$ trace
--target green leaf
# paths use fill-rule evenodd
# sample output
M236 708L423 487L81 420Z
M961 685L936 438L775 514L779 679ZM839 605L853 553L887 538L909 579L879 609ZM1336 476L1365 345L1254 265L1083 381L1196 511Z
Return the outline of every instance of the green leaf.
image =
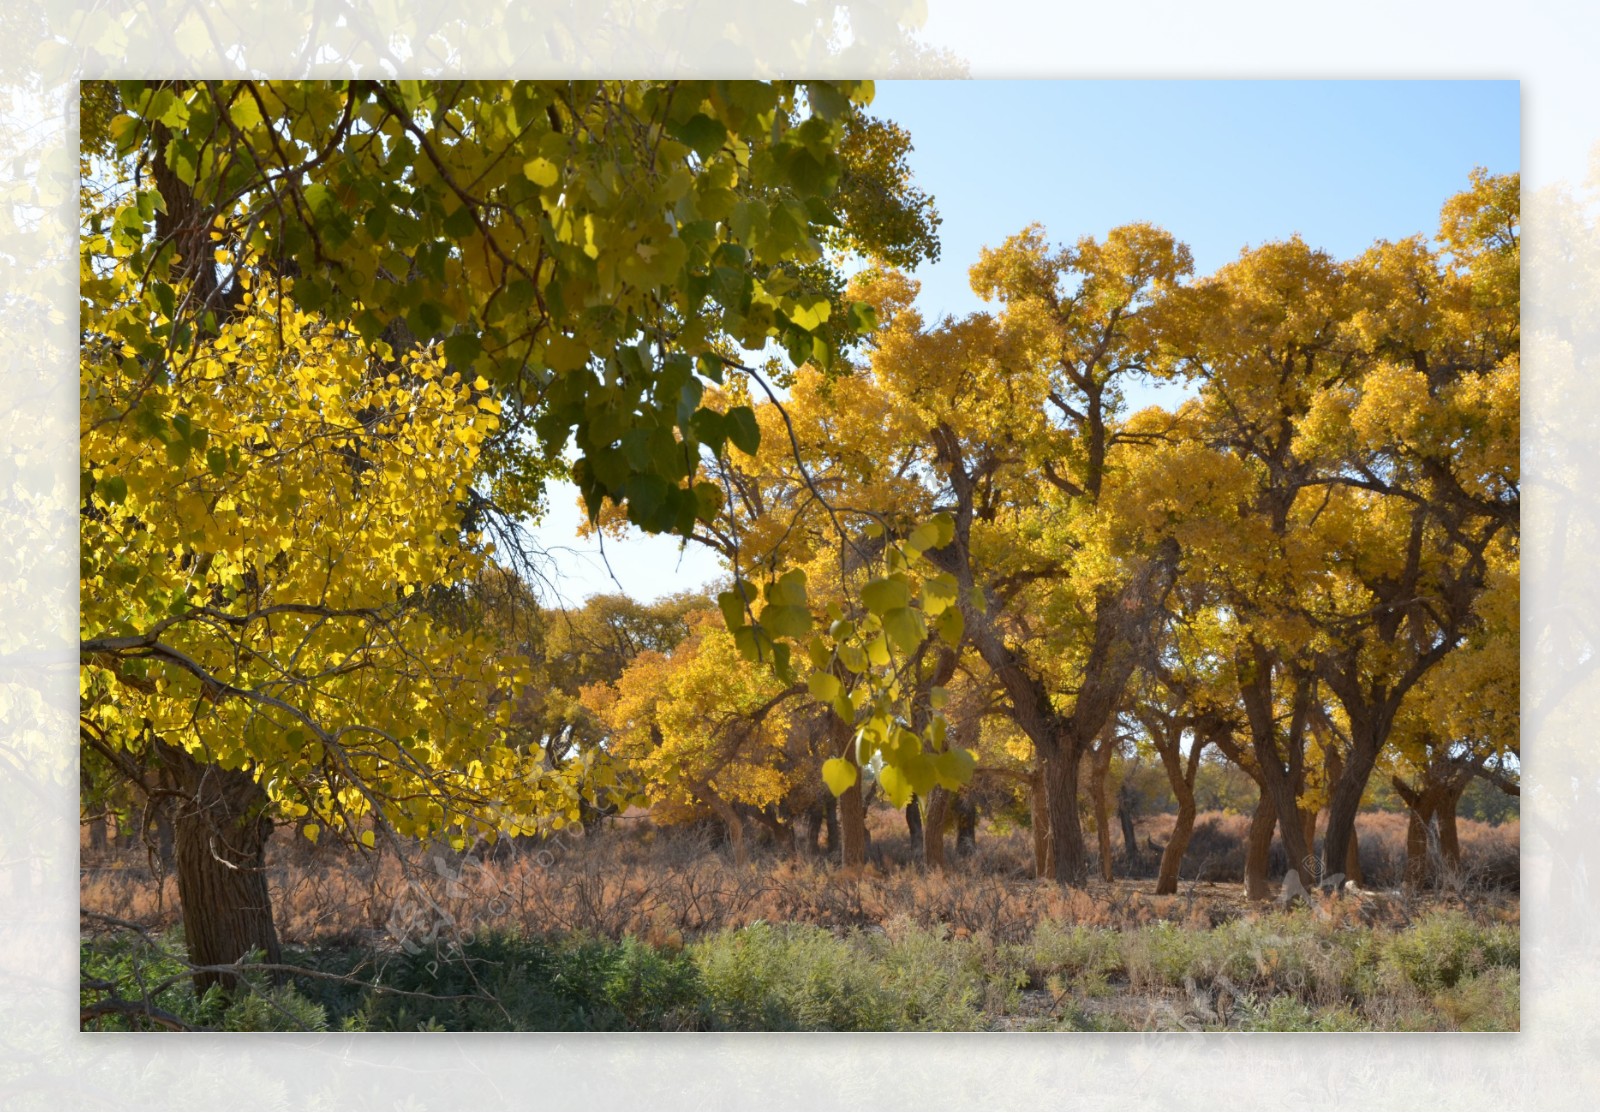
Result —
M746 599L737 589L718 593L717 601L728 629L733 631L746 624Z
M813 332L828 320L831 310L831 304L826 297L819 296L803 301L796 300L795 307L789 314L789 318L794 324L808 332Z
M814 637L809 640L807 647L808 656L815 668L821 670L825 670L830 667L832 658L831 652L821 637Z
M913 529L908 539L909 546L919 552L943 548L954 539L954 521L948 513L942 513Z
M872 614L881 616L889 611L908 606L911 596L909 582L903 574L896 574L891 576L873 580L864 586L861 594L863 603Z
M737 649L744 658L753 663L763 663L774 659L773 644L767 632L759 627L742 626L733 631Z
M954 605L958 596L959 586L955 577L949 573L942 573L925 581L922 590L922 600L923 610L931 617L935 617Z
M869 663L866 653L859 647L847 643L839 645L838 650L840 660L848 670L854 673L861 673L867 670Z
M866 647L866 654L871 664L877 667L886 667L890 665L892 660L887 642L883 636L879 635L871 640Z
M903 809L909 804L914 791L907 775L893 765L885 765L878 778L891 804L898 810Z
M127 489L125 480L120 477L108 477L100 480L97 486L97 492L103 501L109 505L119 504L126 499Z
M779 681L785 685L791 685L795 683L796 678L791 665L791 646L785 642L779 642L772 646L774 672Z
M934 756L931 763L938 784L951 791L957 791L970 782L976 763L974 756L971 751L960 747L953 747Z
M955 607L949 607L941 612L935 620L935 628L941 639L952 648L958 648L964 634L964 619L961 611Z
M760 625L775 637L800 638L812 630L812 616L806 607L780 604L768 604L760 613Z
M553 186L559 178L560 172L555 163L543 157L539 157L528 161L524 165L523 170L525 177L536 185L542 188Z
M849 98L840 92L832 83L824 81L807 81L806 86L807 99L815 113L828 120L833 120L847 113L850 108Z
M835 797L841 796L858 782L858 772L856 766L844 758L835 758L826 759L822 767L822 776L827 786Z
M470 333L459 333L446 339L444 349L447 360L459 370L463 371L472 364L481 351L481 341L477 335Z
M760 431L753 410L747 406L737 406L728 410L724 416L727 432L727 438L741 451L747 455L753 455L757 452L760 442Z
M814 672L808 678L808 687L812 695L820 701L832 703L841 692L841 686L837 677L825 672Z
M906 757L901 766L911 788L918 796L926 798L938 782L934 760L920 750Z
M670 130L673 137L686 144L704 160L716 154L727 141L727 128L721 121L703 114L696 114L680 124L672 126Z
M792 606L805 606L807 602L806 587L806 574L803 569L796 568L787 572L776 581L767 586L766 596L770 603Z
M889 610L883 614L882 619L884 630L891 644L902 653L909 655L915 651L926 635L926 627L921 613L914 609L902 606Z

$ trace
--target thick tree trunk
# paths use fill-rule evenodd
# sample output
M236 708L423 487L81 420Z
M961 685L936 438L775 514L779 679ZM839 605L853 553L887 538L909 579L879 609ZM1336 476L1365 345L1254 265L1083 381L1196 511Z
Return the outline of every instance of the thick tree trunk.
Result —
M1328 810L1328 821L1324 839L1325 874L1340 871L1347 864L1355 838L1355 820L1376 760L1377 746L1375 741L1364 741L1357 736L1349 759L1344 765L1332 788Z
M943 870L946 866L944 834L950 797L949 791L939 785L931 790L928 805L928 811L922 830L924 865L930 869Z
M1460 871L1461 856L1457 823L1457 812L1460 799L1468 782L1463 781L1459 787L1453 787L1445 792L1436 813L1439 833L1439 848L1445 867L1452 872Z
M1364 872L1361 865L1360 853L1359 830L1353 827L1352 829L1345 862L1345 874L1348 880L1358 886L1365 886Z
M1245 879L1246 899L1254 901L1270 899L1269 873L1270 852L1273 835L1277 824L1277 813L1272 797L1263 786L1252 820L1248 836L1245 866Z
M1093 803L1101 877L1106 882L1114 881L1113 855L1110 828L1110 811L1108 795L1108 776L1112 745L1109 738L1103 738L1097 748L1090 753L1091 778L1090 791Z
M1030 779L1031 824L1035 862L1035 877L1042 879L1052 876L1051 845L1048 804L1042 768L1035 768Z
M108 843L107 834L107 820L103 813L91 818L88 824L89 847L92 852L103 852L107 850Z
M1046 755L1044 765L1046 794L1049 820L1051 855L1051 875L1055 881L1079 888L1086 883L1088 870L1084 843L1078 813L1078 748L1064 744L1056 747Z
M957 856L971 855L976 849L977 804L967 792L957 793L953 806L956 822L956 835L955 852Z
M1309 890L1315 883L1315 864L1306 836L1305 817L1299 806L1295 787L1281 770L1264 772L1266 794L1270 795L1289 869L1297 874L1301 884Z
M833 857L841 853L841 836L838 805L837 799L830 792L824 802L824 823L826 835L824 852L828 857Z
M1430 794L1423 793L1411 808L1408 821L1405 882L1408 887L1418 891L1429 888L1438 880L1435 874L1435 857L1438 850L1435 824L1437 799Z
M840 831L840 864L847 868L856 868L866 864L867 834L865 824L865 804L859 768L857 778L851 787L836 799ZM832 720L832 731L836 754L855 765L856 758L853 734L848 724L834 716Z
M1118 804L1117 813L1123 841L1125 864L1130 876L1137 875L1142 866L1142 856L1138 846L1135 822L1135 797L1129 782L1125 779L1118 795Z
M1157 895L1176 894L1181 864L1191 837L1196 816L1196 809L1193 794L1191 790L1179 798L1179 809L1172 834L1163 853L1159 869L1156 890Z
M916 848L923 840L923 820L919 801L914 798L906 805L905 814L909 838L912 846Z
M819 842L825 819L825 811L823 805L819 802L814 802L805 812L807 824L804 846L813 857L820 854Z
M230 965L257 951L269 964L282 961L274 923L264 861L265 845L273 827L265 814L268 801L264 791L249 774L199 763L185 751L163 746L162 755L173 786L183 795L173 800L174 857L189 961L198 966ZM197 993L219 984L230 992L238 984L234 975L200 970L194 976Z

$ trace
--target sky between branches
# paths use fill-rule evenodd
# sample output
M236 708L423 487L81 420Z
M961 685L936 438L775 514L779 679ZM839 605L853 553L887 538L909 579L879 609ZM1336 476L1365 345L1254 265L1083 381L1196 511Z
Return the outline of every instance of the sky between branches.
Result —
M1160 224L1191 247L1197 274L1210 273L1247 247L1297 234L1340 259L1355 256L1373 242L1435 231L1441 203L1465 187L1476 165L1498 175L1520 170L1520 85L1514 81L914 81L879 81L871 112L905 126L914 142L911 164L919 187L933 194L941 218L942 259L913 273L923 286L918 305L927 319L985 308L967 284L967 270L983 247L996 244L1037 220L1055 242L1068 242L1136 220ZM643 600L703 586L722 574L710 551L640 534L605 544L606 568L595 542L574 536L581 517L574 487L553 486L546 519L532 530L537 543L550 553L552 584L566 603L618 589ZM1127 392L1133 407L1173 401L1181 391L1172 386Z

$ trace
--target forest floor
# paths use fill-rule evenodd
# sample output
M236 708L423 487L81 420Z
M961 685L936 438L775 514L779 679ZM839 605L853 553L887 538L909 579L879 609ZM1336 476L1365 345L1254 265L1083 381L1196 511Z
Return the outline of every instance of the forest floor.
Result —
M1152 878L1096 882L1075 891L1033 878L1026 834L981 832L976 851L953 859L945 872L922 871L895 816L874 816L874 862L847 872L822 859L759 847L741 868L708 835L632 828L598 838L571 837L494 854L355 852L276 839L268 870L290 983L276 986L267 971L245 969L248 994L196 997L185 965L176 885L142 849L84 851L81 881L84 1005L113 999L131 1007L99 1013L86 1027L162 1026L201 1028L634 1030L1516 1030L1519 1026L1519 901L1514 889L1482 883L1504 872L1507 832L1488 829L1464 840L1464 869L1442 890L1419 895L1375 887L1337 899L1249 902L1237 881L1184 879L1175 895L1156 896Z

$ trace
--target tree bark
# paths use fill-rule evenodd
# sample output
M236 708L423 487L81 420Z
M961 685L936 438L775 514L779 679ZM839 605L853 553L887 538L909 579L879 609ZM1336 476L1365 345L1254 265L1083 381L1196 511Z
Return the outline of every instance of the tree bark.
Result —
M1048 804L1044 784L1043 768L1035 768L1030 779L1031 824L1035 861L1035 877L1042 879L1052 876L1051 845Z
M773 804L764 809L754 810L752 813L759 823L771 834L775 846L780 852L793 857L797 852L797 840L794 825L785 821L777 805Z
M1138 873L1142 865L1142 856L1138 847L1135 823L1135 794L1129 781L1125 778L1119 790L1117 814L1122 835L1126 868L1131 876Z
M1093 803L1101 877L1106 882L1114 881L1113 854L1111 841L1108 791L1108 776L1112 745L1109 737L1103 737L1096 748L1090 751L1091 784L1090 791ZM1107 735L1111 729L1108 725Z
M89 820L88 826L89 846L91 851L98 852L105 852L108 846L107 833L107 821L104 814L98 814Z
M1461 856L1457 820L1459 802L1469 781L1463 779L1459 786L1448 789L1441 800L1436 814L1438 821L1440 854L1447 869L1453 872L1460 870Z
M272 831L265 793L250 774L201 763L180 748L164 746L160 749L170 783L182 796L173 799L174 856L189 960L197 966L230 965L258 951L269 964L281 961L281 950L275 929L264 859L266 842ZM230 992L237 987L237 977L213 971L197 971L193 977L198 994L216 984Z
M950 797L949 791L941 786L936 786L931 790L928 805L928 812L922 828L923 852L923 863L928 869L941 870L946 868L944 833Z
M841 837L837 799L829 793L824 802L824 827L826 835L824 853L831 858L841 853Z
M748 851L745 838L744 821L737 808L709 789L704 789L700 794L707 802L722 823L732 852L735 866L742 867L748 864Z
M1356 828L1352 827L1344 868L1346 879L1358 886L1365 886L1365 879L1360 860L1359 834Z
M804 845L811 856L817 856L821 853L819 842L822 829L824 825L825 813L823 805L819 802L815 802L806 809L807 828Z
M857 868L865 864L867 842L864 799L859 767L855 783L836 799L840 833L840 864L847 868ZM847 724L834 715L831 726L836 754L855 765L856 761L853 733Z
M914 798L906 805L905 814L909 838L912 846L917 847L923 840L924 827L920 804L918 800Z
M1351 753L1332 787L1329 800L1327 825L1324 836L1324 872L1339 871L1348 860L1355 837L1355 819L1378 755L1378 743L1373 735L1376 728L1369 726L1360 730L1353 724Z
M957 794L953 804L956 821L956 834L955 853L959 856L970 855L976 851L976 838L977 812L976 803L968 793L962 792Z
M1056 881L1071 886L1083 886L1087 879L1087 862L1081 827L1078 818L1078 753L1076 747L1057 747L1046 756L1044 772L1049 821L1051 854L1051 875Z
M1245 866L1245 880L1246 898L1253 901L1268 900L1271 895L1269 880L1270 849L1277 822L1277 811L1270 793L1263 787L1253 816L1248 838Z

